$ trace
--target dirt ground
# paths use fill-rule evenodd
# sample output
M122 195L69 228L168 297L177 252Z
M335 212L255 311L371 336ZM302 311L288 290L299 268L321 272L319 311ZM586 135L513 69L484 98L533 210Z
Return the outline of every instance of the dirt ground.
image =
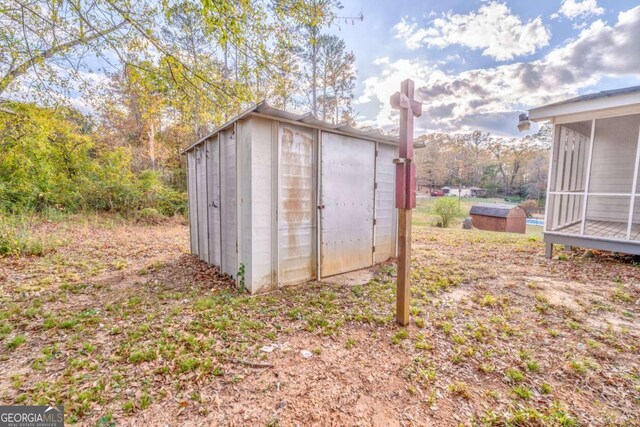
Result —
M533 232L523 236L416 226L412 267L412 322L406 329L394 326L395 267L392 261L362 275L369 283L312 283L254 297L234 289L234 284L188 254L188 227L179 220L152 226L138 225L107 217L81 217L59 223L40 223L35 232L59 239L57 248L41 257L0 257L0 404L64 404L67 423L92 426L325 425L386 426L537 425L640 425L640 268L633 257L585 251L559 252L556 260L545 260L541 237Z

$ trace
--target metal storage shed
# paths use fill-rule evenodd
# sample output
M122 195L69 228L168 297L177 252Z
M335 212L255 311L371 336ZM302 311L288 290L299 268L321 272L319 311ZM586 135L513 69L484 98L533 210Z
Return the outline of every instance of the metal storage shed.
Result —
M546 245L546 256L551 257L554 243L636 254L640 254L640 191L639 180L640 148L640 86L626 88L586 95L531 110L528 117L535 121L552 121L554 132L548 183L544 237Z
M470 211L470 215L472 219L473 226L481 230L517 233L526 233L526 214L523 209L515 205L499 204L486 204L482 203L472 206Z
M191 252L207 263L218 267L254 293L368 267L396 255L397 218L394 199L395 175L393 160L397 155L397 140L375 131L364 132L345 125L331 125L318 120L312 114L298 115L273 108L262 102L241 114L186 149L191 247Z

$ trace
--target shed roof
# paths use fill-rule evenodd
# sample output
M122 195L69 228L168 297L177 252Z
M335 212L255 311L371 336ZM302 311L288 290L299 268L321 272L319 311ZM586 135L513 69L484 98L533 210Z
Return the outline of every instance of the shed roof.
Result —
M583 95L558 102L539 107L529 110L529 119L536 121L548 120L553 117L562 115L586 112L635 105L640 105L640 86L629 87L609 90Z
M493 217L506 218L511 210L518 207L517 205L503 204L499 204L482 203L472 206L469 214L475 215L488 216Z
M297 114L274 108L268 105L267 101L263 101L246 110L215 129L210 133L185 149L182 153L189 151L220 131L231 126L237 121L248 116L253 115L266 116L271 118L285 120L291 122L297 122L301 125L317 128L324 130L331 131L353 137L378 141L382 141L398 145L399 139L385 134L378 130L366 131L360 130L345 123L331 124L318 119L311 113L301 114Z

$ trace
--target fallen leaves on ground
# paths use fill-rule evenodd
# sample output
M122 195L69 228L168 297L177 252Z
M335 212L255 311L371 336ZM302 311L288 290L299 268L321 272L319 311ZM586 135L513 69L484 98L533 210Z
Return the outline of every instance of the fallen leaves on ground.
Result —
M0 258L0 404L64 404L68 422L83 425L383 425L637 425L640 421L640 349L639 322L640 270L632 257L575 250L552 260L544 260L542 238L533 232L523 236L452 229L416 228L412 266L412 323L407 329L394 326L395 266L392 261L375 267L367 284L311 283L255 297L236 290L233 281L188 254L188 227L178 220L154 226L135 224L109 217L79 217L54 225L38 224L65 243L40 257Z

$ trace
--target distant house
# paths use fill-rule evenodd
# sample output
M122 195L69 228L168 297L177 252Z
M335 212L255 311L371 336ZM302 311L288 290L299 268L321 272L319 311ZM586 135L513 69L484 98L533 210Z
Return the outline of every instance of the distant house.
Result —
M472 197L486 197L487 193L487 190L477 187L473 186L475 187L470 187Z
M460 197L482 197L486 196L486 190L478 187L452 187L446 186L441 189L445 196Z
M516 205L480 203L472 207L470 211L470 215L472 219L472 223L474 227L481 230L517 233L525 233L526 229L526 214L524 210Z

